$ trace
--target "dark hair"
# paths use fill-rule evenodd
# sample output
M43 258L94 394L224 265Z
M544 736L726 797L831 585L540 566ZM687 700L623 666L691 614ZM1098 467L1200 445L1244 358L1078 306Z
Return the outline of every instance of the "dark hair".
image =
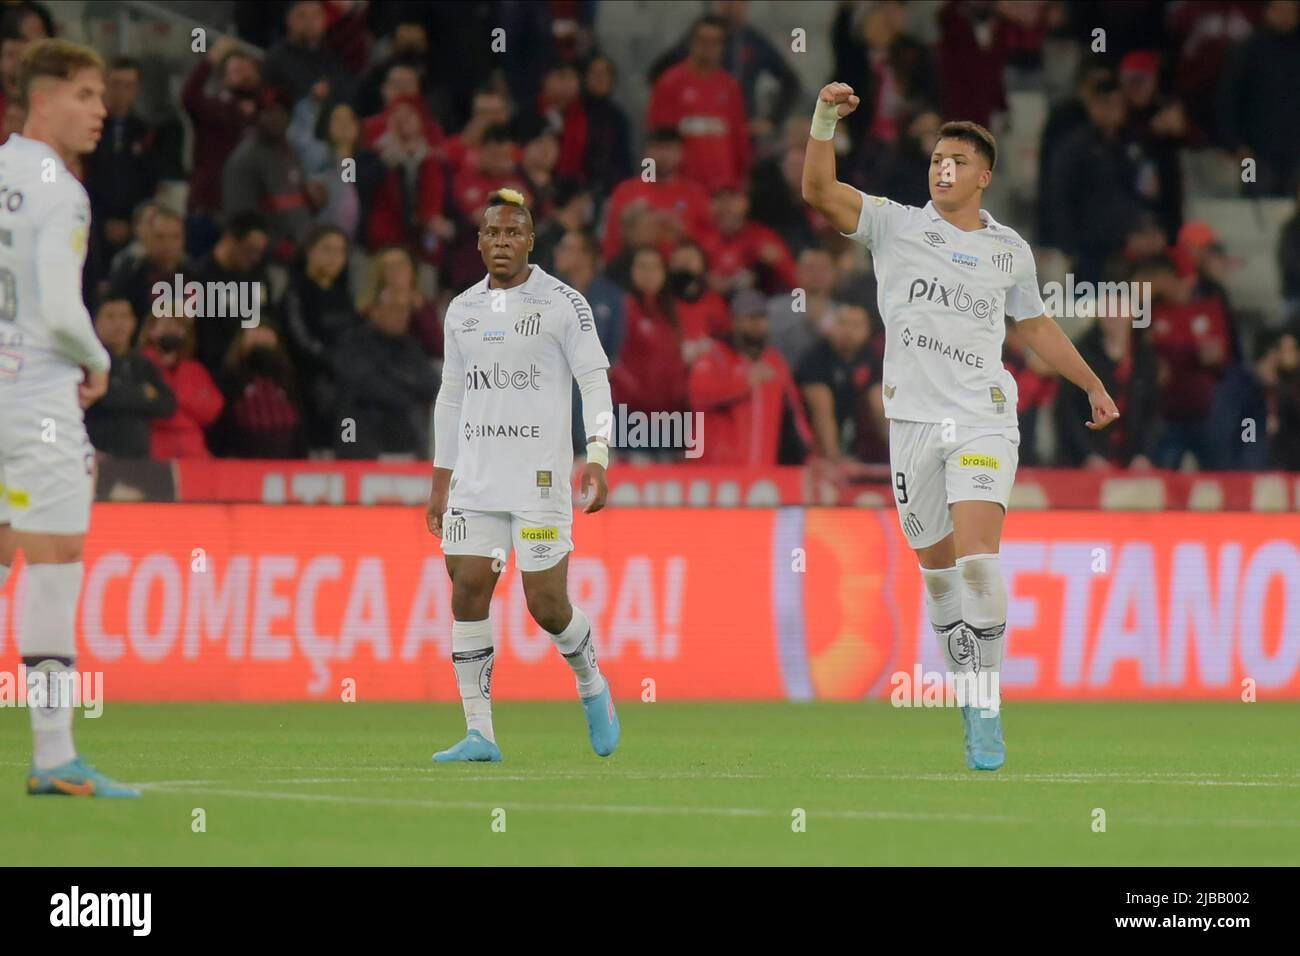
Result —
M486 129L483 134L481 142L483 146L491 143L508 142L514 142L510 128L507 124L502 123L498 123Z
M990 170L995 168L997 157L997 146L993 134L985 127L972 121L948 121L939 128L939 139L949 138L959 140L973 147L978 154L984 158Z
M107 305L114 302L122 302L126 303L131 312L133 318L138 318L135 313L134 307L129 296L118 290L111 289L111 287L102 294L95 297L93 315L97 318L101 310Z
M128 56L116 56L109 61L107 65L107 72L123 70L132 70L136 72L138 76L142 75L142 67L140 62L135 58Z
M714 27L720 30L725 34L727 31L727 22L718 16L711 14L707 14L699 17L693 22L690 28L689 35L690 41L694 40L699 29L705 26Z
M241 240L245 238L254 231L269 232L267 221L264 215L256 210L245 210L231 216L225 225L223 232Z
M346 231L333 223L327 222L318 223L310 229L303 241L302 246L304 255L319 242L329 235L336 234L343 238L346 246L350 245Z
M1149 272L1160 272L1177 274L1177 268L1172 258L1165 254L1157 254L1137 260L1133 263L1129 273L1130 281L1138 275Z
M588 230L577 229L579 230L567 230L561 240L571 235L578 237L584 250L591 258L594 262L598 260L599 256L599 248L594 238Z
M659 257L664 276L664 282L654 300L657 305L664 313L671 327L676 330L680 330L680 319L674 304L674 300L668 279L668 261L658 247L651 245L629 251L627 278L628 287L634 297L640 297L640 292L636 288L633 276L635 259L643 253L649 253Z
M674 126L664 125L656 127L649 132L648 139L648 143L673 142L680 142L682 139L680 131Z
M566 206L575 199L584 194L588 194L592 191L579 180L570 176L558 176L555 181L553 197L555 207L560 208Z

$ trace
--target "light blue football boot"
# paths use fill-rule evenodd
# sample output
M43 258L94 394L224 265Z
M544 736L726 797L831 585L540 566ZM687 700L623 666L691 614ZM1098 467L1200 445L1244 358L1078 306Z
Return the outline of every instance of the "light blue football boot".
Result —
M82 757L77 757L56 767L39 770L33 766L29 771L27 782L27 792L31 795L61 795L132 799L141 797L140 791L113 780L98 771Z
M966 757L967 766L974 770L996 771L1005 763L1006 750L1003 735L1000 709L985 716L986 712L975 706L965 706L961 708L965 733Z
M621 730L620 723L615 710L609 685L606 680L606 686L600 694L587 698L581 698L587 722L590 742L595 752L602 757L612 754L618 744Z
M500 762L502 758L501 749L493 742L488 740L477 730L469 730L465 738L450 748L436 753L432 756L432 762Z

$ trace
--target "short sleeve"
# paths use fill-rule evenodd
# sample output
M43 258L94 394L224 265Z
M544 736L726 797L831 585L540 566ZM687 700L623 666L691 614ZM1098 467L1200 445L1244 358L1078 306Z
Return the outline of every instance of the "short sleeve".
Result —
M855 232L841 234L874 250L879 249L895 235L906 217L907 207L883 197L869 195L859 190L862 202L858 227Z
M1015 285L1008 290L1006 297L1005 312L1017 321L1035 318L1045 313L1046 309L1039 289L1036 272L1036 266L1031 252L1026 246L1013 253L1015 260L1013 271Z

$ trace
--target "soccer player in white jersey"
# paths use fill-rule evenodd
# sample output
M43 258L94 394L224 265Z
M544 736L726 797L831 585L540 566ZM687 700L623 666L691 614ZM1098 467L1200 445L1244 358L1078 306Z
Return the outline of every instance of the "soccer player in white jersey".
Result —
M843 234L871 249L886 337L882 387L885 413L890 420L890 454L895 498L903 532L917 555L925 585L926 610L950 671L979 696L961 708L969 768L996 771L1006 760L998 691L1008 599L998 560L1001 532L1018 459L1017 388L1001 361L1006 315L1012 316L1029 347L1066 379L1087 391L1092 409L1091 429L1105 428L1119 416L1114 402L1058 325L1044 310L1030 246L1013 230L996 222L980 207L996 162L996 143L986 128L970 122L945 123L930 160L930 203L920 210L870 195L835 180L834 126L860 103L850 86L836 82L821 89L806 149L802 196Z
M588 514L604 507L612 408L607 359L596 332L592 312L583 295L527 261L535 241L532 218L521 194L505 188L492 195L479 231L478 245L487 276L451 301L445 317L445 365L435 409L434 474L427 516L430 532L441 537L452 588L452 657L468 729L465 739L432 757L436 761L500 761L489 704L494 651L489 606L498 576L513 545L530 614L551 638L574 672L592 747L601 757L613 753L621 733L610 690L598 666L591 623L581 609L571 605L567 592L568 553L572 550L572 381L579 383L588 445L581 486Z
M104 776L77 754L72 736L75 625L83 575L82 554L92 501L94 453L83 425L83 410L105 393L110 356L97 339L80 291L91 213L87 193L68 166L97 147L105 114L102 60L92 49L57 39L37 42L25 51L20 67L21 98L28 111L24 129L0 147L0 588L4 585L19 550L26 557L26 584L17 639L30 687L41 695L28 701L35 748L27 783L28 793L137 798L139 793Z

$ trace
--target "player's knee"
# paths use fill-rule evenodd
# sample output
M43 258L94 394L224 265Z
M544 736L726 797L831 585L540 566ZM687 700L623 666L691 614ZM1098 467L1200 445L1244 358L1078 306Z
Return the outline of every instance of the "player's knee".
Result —
M956 560L961 573L963 590L963 608L968 623L979 625L1000 623L1006 621L1008 600L1001 573L999 555L995 553L970 554Z
M535 590L526 595L529 613L540 627L551 633L559 633L567 626L572 616L572 609L566 593L547 590Z
M494 586L494 578L490 576L482 576L467 574L459 574L453 579L452 598L453 617L457 620L481 620L488 617Z
M71 564L82 560L84 548L84 536L77 534L28 534L19 535L18 542L29 564Z

